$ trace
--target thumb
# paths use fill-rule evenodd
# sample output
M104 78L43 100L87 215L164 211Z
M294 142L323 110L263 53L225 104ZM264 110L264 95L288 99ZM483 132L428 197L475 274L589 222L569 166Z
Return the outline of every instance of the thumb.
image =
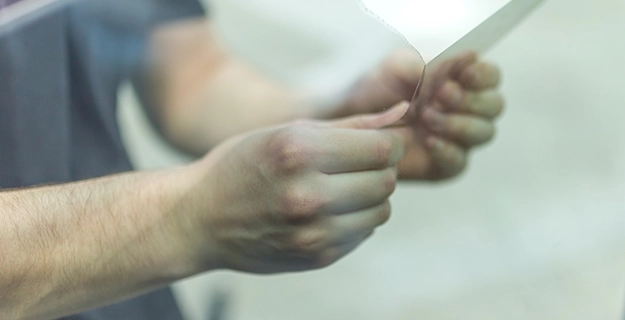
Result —
M330 122L329 126L337 128L356 129L380 129L394 124L402 119L407 113L409 106L409 102L403 102L384 112L377 114L358 115Z

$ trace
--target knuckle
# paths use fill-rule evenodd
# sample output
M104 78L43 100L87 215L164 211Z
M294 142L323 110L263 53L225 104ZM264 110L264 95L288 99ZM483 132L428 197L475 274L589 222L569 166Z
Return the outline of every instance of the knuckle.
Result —
M272 136L268 150L275 166L281 171L288 172L292 172L304 168L308 164L308 160L310 157L310 148L304 134L302 129L295 127L287 127Z
M320 213L326 205L328 201L321 194L310 191L306 188L298 187L292 187L285 192L283 198L282 209L287 221L296 223L313 219L316 215Z
M388 139L384 139L377 142L375 147L376 149L375 158L375 162L378 167L383 168L390 166L392 161L393 145L392 141Z
M304 231L300 231L294 235L291 241L291 245L294 250L300 252L315 252L320 250L323 246L326 240L327 236L323 231L315 230L308 230Z

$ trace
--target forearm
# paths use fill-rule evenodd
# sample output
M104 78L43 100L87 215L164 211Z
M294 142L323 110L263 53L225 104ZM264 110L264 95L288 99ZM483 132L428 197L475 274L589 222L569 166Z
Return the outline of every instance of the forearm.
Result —
M152 38L153 63L150 77L158 107L156 118L160 123L161 130L167 139L178 147L195 155L202 155L224 140L238 134L260 128L282 123L299 118L309 118L314 116L312 105L290 88L268 78L232 56L221 44L205 19L194 19L164 26L154 32Z
M0 193L0 319L50 319L101 306L132 297L192 274L194 270L188 254L188 247L183 240L184 227L176 215L179 196L185 191L180 182L180 173L176 171L131 174L66 185Z
M277 125L301 118L312 118L316 116L309 101L298 95L295 91L285 87L262 76L247 66L233 59L229 59L221 65L219 69L211 78L207 79L204 86L194 94L196 98L172 108L168 108L165 118L168 124L167 132L176 145L196 155L202 155L218 144L227 139L238 134L266 127Z

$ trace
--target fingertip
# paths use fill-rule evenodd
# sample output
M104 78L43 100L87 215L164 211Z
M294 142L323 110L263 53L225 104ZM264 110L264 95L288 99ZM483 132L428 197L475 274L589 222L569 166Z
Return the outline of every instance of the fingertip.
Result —
M403 111L398 111L398 113L402 113L402 117L405 114L410 106L410 102L406 101L403 101L394 107Z
M401 120L407 113L410 106L410 103L406 101L403 101L393 107L380 115L380 123L378 127L383 127L391 125Z

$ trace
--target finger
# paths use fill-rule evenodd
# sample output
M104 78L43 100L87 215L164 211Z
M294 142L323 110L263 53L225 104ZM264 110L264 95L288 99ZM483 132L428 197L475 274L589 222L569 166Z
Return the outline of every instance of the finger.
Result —
M395 168L390 168L385 170L373 171L367 171L329 176L322 192L326 195L324 198L329 200L321 210L321 211L332 215L361 210L382 204L394 193L397 183L397 172Z
M370 232L356 237L352 240L348 242L342 243L325 250L321 255L318 262L320 268L324 268L329 266L337 262L349 254L353 252L358 248L365 242L372 237L374 233Z
M386 59L384 67L382 69L391 71L391 75L397 76L401 79L405 80L413 84L421 78L421 73L425 66L425 62L419 53L412 49L401 49L394 52Z
M406 142L404 136L392 131L382 130L360 130L338 129L331 128L326 130L321 130L317 137L315 150L319 150L320 154L312 159L313 163L317 169L326 174L332 174L384 169L394 166L404 157L406 150Z
M478 90L491 89L496 87L500 84L501 78L501 73L499 69L496 65L485 62L480 62L471 65L462 71L456 79L466 88L472 90Z
M430 130L450 140L463 146L470 147L482 144L490 140L494 137L495 129L493 123L483 118L468 115L452 114L446 114L429 107L423 114L423 120Z
M451 60L451 68L449 71L448 76L454 78L458 77L468 68L472 65L477 63L478 59L477 53L470 51L460 54Z
M379 79L379 83L386 83L391 92L396 92L400 95L396 98L411 99L415 89L420 80L425 68L425 62L419 53L411 49L405 49L399 50L391 54L385 62L380 70L376 75Z
M471 114L488 118L493 119L499 116L503 111L505 102L503 96L499 91L493 90L488 90L479 92L465 91L456 81L448 81L442 86L437 95L437 100L442 104L443 110Z
M312 253L301 255L303 254L295 255L294 259L289 259L288 263L293 266L290 271L303 271L320 269L325 268L337 262L359 247L374 234L371 231L370 233L364 234L351 238L351 240L338 244L328 246L320 249L316 248L310 251Z
M352 212L338 215L331 215L320 221L312 225L304 227L294 232L290 237L289 241L291 245L293 253L300 257L308 257L313 256L329 248L337 247L366 238L372 234L376 228L385 223L390 219L391 209L390 202L386 201L384 203L367 209Z
M466 151L459 146L451 142L435 137L430 137L426 139L426 145L430 152L434 169L436 172L435 176L439 177L450 177L455 176L466 168L467 158Z
M409 106L409 102L402 102L387 111L378 114L360 115L334 121L328 123L328 126L336 128L359 129L376 129L392 125L402 119L408 110Z
M420 84L413 100L414 107L410 108L406 117L409 120L413 120L421 114L426 104L434 98L440 87L442 85L447 81L457 78L461 72L469 66L477 61L477 55L473 52L466 52L456 56L453 58L440 61L429 67L431 71L426 72L422 82Z
M281 253L280 257L274 259L265 267L266 273L272 273L276 270L293 271L307 271L326 267L336 262L348 254L353 251L373 235L373 231L342 237L337 241L334 231L329 230L330 223L325 223L306 230L301 230L293 235L292 242L293 247L290 251Z
M326 240L328 246L335 246L350 242L364 237L373 233L375 229L383 225L390 220L392 208L390 202L387 201L377 206L354 212L329 217L325 224L329 234Z

